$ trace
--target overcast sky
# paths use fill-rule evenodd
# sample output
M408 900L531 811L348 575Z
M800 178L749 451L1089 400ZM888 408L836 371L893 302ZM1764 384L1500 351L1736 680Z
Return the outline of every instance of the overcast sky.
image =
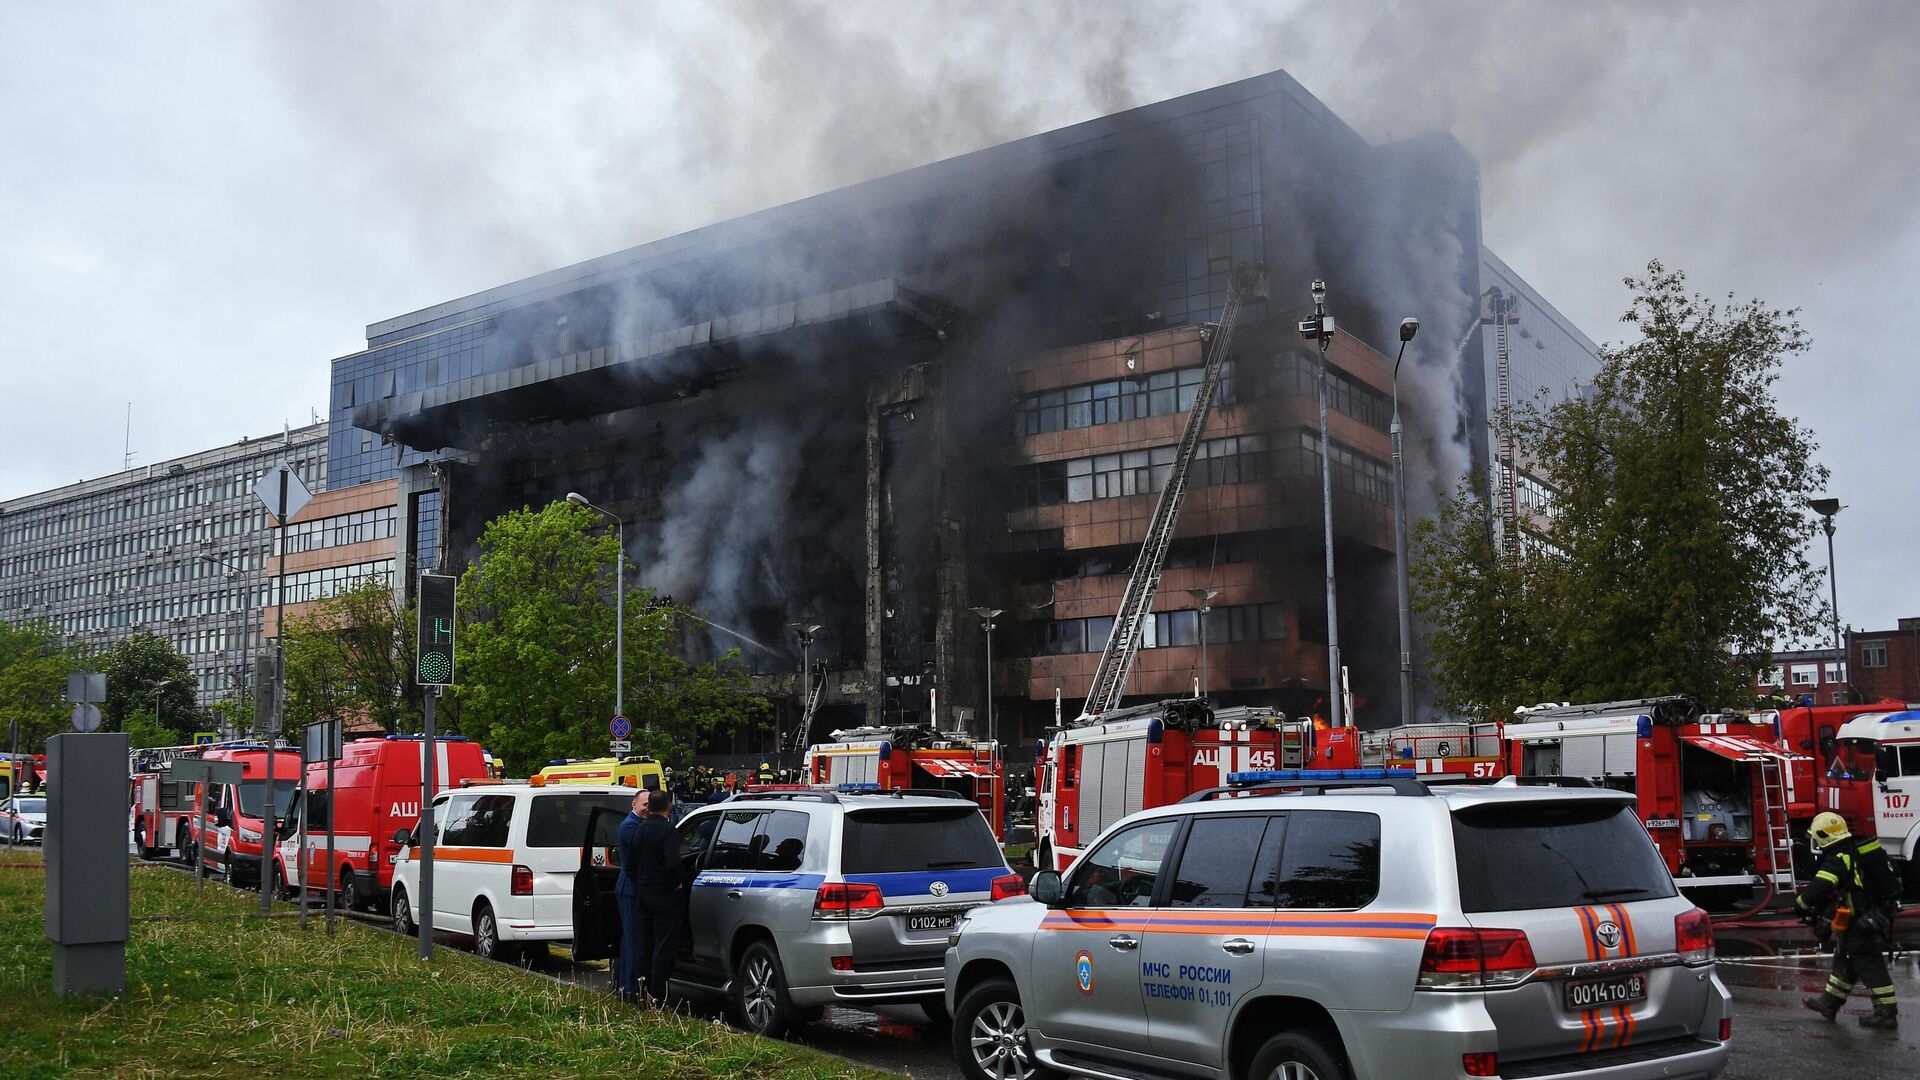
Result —
M1911 113L1920 98L1920 5L1903 3L1340 3L1208 2L964 5L832 0L798 4L415 3L404 5L107 5L0 0L0 499L118 470L129 401L136 465L206 448L326 413L328 360L364 346L364 324L529 274L853 181L1281 67L1373 140L1448 128L1482 161L1485 240L1595 340L1618 340L1627 296L1619 281L1655 256L1687 272L1698 289L1800 307L1815 348L1785 372L1780 395L1817 437L1840 499L1840 607L1848 623L1877 629L1920 611L1911 551L1920 513L1920 475L1910 448L1920 390L1913 297L1920 294L1920 132Z

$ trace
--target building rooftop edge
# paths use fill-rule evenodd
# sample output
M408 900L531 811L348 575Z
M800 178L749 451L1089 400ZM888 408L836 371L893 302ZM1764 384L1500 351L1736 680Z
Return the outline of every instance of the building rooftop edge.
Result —
M290 439L298 445L325 441L329 421L324 421L257 437L243 437L236 442L65 485L0 501L0 515L8 515L163 477L169 468L176 465L189 472L237 459L262 454Z

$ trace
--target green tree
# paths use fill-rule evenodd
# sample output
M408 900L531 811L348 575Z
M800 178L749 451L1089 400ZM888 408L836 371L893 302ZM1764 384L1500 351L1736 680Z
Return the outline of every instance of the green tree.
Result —
M129 745L133 748L184 745L176 732L155 720L151 712L145 709L137 709L126 716L123 725L124 730L129 737Z
M185 743L202 724L205 716L197 701L197 683L185 658L166 639L144 630L114 643L104 653L101 666L107 677L107 700L102 707L106 730L125 730L127 718L142 709L151 717L158 706L160 725L180 736L179 743Z
M457 593L460 617L456 663L459 726L518 771L553 758L604 754L615 698L613 571L616 559L631 574L617 541L590 511L558 501L544 508L516 510L491 521L481 535L479 556L461 577ZM643 586L627 589L625 631L626 708L633 722L636 749L682 761L702 734L723 723L748 722L769 710L768 702L745 692L746 680L732 652L712 663L693 664L674 654L676 612Z
M1456 708L1498 710L1517 702L1557 698L1603 700L1687 692L1711 707L1742 704L1775 645L1809 641L1824 623L1823 576L1805 556L1815 526L1805 504L1827 481L1810 432L1781 411L1772 388L1785 361L1810 347L1796 315L1754 301L1717 303L1687 290L1684 275L1655 261L1644 277L1625 280L1635 296L1623 320L1639 334L1635 341L1602 349L1603 368L1587 392L1542 410L1525 404L1512 420L1519 458L1554 487L1552 513L1523 523L1540 542L1498 558L1473 537L1486 493L1464 489L1421 536L1417 560L1441 701Z
M0 619L0 720L19 720L21 753L42 753L46 738L70 727L71 706L64 700L68 674L86 669L86 650L67 642L57 625L43 620L16 624ZM0 739L5 737L5 727L0 725ZM0 751L10 751L11 747L0 747Z
M412 678L413 620L397 602L392 587L382 580L367 580L314 606L310 611L289 623L284 634L288 698L285 711L290 732L326 716L364 718L388 733L408 733L420 730L422 695Z

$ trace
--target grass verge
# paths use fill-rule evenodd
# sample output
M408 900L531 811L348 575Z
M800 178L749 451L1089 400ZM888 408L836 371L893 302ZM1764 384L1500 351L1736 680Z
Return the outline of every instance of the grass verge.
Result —
M37 850L0 857L0 1074L14 1080L49 1077L529 1077L796 1078L800 1080L863 1080L883 1075L789 1044L745 1036L710 1021L637 1013L606 996L441 948L429 965L418 962L412 942L347 922L330 938L315 919L304 933L291 918L259 919L255 897L212 883L197 897L192 877L155 866L132 866L127 993L116 999L58 998L51 990L52 947L42 931L44 875Z

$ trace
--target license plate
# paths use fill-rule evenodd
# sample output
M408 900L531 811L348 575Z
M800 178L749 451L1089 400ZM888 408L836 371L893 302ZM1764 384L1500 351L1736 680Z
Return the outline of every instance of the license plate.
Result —
M1565 984L1564 996L1566 1005L1570 1012L1603 1007L1646 999L1646 977L1643 973L1613 978L1574 980Z
M913 915L907 917L907 931L912 932L942 930L950 930L956 925L959 917L958 912L934 915Z

